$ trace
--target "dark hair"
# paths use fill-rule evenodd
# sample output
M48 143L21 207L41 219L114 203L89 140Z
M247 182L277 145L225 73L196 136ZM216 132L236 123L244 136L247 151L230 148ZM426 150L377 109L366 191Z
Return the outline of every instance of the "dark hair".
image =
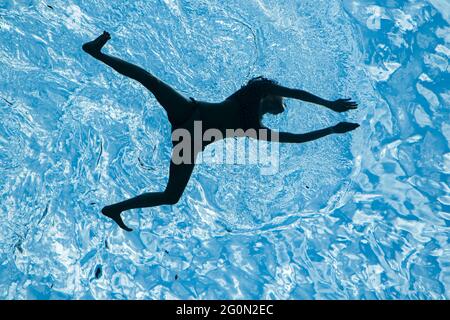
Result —
M245 90L254 89L258 89L258 93L262 95L260 96L263 97L267 94L267 86L278 84L278 82L274 80L266 78L262 76L256 76L258 77L254 77L248 81L246 85L243 85L239 91L243 89Z
M259 110L259 106L260 100L266 96L269 91L269 87L278 83L277 81L266 78L262 76L258 76L251 79L244 85L238 90L226 99L235 99L239 102L241 110L241 114L244 130L251 128L258 128L260 125Z
M267 78L263 76L256 76L258 77L253 77L253 78L249 80L247 84L257 82L257 81L264 82L276 83L277 85L277 81L270 79Z

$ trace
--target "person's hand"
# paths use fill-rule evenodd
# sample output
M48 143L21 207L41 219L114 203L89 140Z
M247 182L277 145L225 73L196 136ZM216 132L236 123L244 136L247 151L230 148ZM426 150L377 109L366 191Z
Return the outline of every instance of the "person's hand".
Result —
M341 122L336 125L332 127L331 126L333 133L338 133L340 134L348 132L354 130L360 126L359 124L355 123L343 122Z
M328 106L330 109L336 112L345 112L352 109L356 109L358 105L357 103L353 101L349 98L345 99L340 99L333 101L330 102Z

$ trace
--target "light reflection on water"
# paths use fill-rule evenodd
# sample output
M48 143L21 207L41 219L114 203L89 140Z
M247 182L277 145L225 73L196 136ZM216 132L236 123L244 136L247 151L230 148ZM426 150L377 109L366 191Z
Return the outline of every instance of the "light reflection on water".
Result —
M106 1L28 1L0 2L0 55L2 83L0 93L0 198L0 298L32 298L240 299L448 298L448 234L450 197L448 183L450 168L448 109L449 103L449 5L444 1L245 1L159 1L155 3L140 1L112 6ZM143 66L184 93L202 100L218 101L240 87L250 76L263 74L289 86L302 88L329 99L351 96L360 103L360 110L346 114L334 114L317 106L289 100L286 114L266 120L271 127L298 132L313 130L345 120L358 122L362 126L350 135L329 137L303 145L281 145L280 171L275 175L262 175L258 166L198 166L179 205L131 211L124 217L137 231L127 235L99 215L101 206L144 192L161 190L166 184L170 146L170 126L155 99L140 85L115 73L81 51L81 44L99 34L107 29L113 37L104 50Z

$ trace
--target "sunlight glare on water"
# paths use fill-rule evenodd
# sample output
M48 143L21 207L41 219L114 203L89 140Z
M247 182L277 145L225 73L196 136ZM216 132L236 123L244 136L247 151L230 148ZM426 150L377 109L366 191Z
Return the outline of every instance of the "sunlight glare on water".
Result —
M449 207L450 139L449 110L450 6L448 1L288 0L219 1L167 0L117 2L69 0L0 0L0 171L0 299L418 299L449 299ZM262 174L259 165L198 165L178 205L128 211L122 216L136 231L127 234L100 215L101 207L149 191L162 191L167 181L170 150L170 127L163 109L145 88L85 54L80 45L98 36L105 29L113 36L103 51L142 66L184 94L200 100L219 102L255 75L266 75L284 85L303 89L327 99L350 97L359 103L359 110L339 115L319 106L289 99L285 114L265 118L265 123L275 129L294 132L312 131L344 121L358 122L362 126L348 135L335 135L301 145L280 145L280 169L273 175Z

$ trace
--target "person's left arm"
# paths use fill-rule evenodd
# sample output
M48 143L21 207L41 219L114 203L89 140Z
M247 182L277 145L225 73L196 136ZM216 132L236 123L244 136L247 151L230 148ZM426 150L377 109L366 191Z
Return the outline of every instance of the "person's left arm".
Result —
M333 101L327 100L313 94L304 90L292 88L285 87L277 84L270 84L267 88L268 93L272 95L290 98L296 99L324 106L336 112L344 112L353 109L357 109L357 103L353 101L349 98L345 99L340 99Z

